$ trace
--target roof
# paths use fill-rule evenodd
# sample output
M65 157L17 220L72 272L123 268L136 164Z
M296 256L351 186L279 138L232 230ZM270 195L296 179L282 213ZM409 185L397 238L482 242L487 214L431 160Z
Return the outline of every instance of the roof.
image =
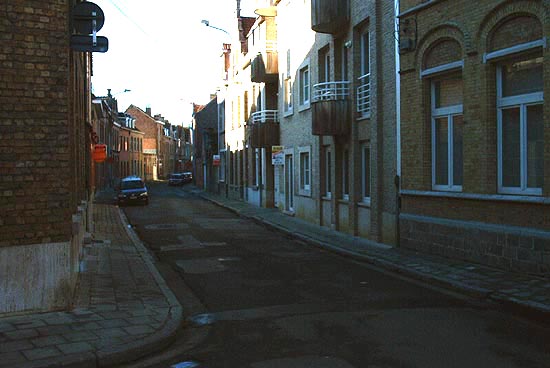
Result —
M218 117L217 98L213 98L208 104L204 106L197 112L194 115L197 125L199 129L217 129L218 125Z

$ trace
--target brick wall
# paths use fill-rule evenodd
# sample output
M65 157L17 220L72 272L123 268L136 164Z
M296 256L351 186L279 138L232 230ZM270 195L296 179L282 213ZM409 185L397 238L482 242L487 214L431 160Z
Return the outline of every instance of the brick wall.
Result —
M88 128L86 124L88 96L84 92L88 91L89 84L86 79L87 55L71 54L68 43L69 37L68 21L70 4L68 0L46 1L15 1L5 0L0 5L0 218L0 246L66 241L71 238L71 215L86 196L89 184L88 172L89 164Z

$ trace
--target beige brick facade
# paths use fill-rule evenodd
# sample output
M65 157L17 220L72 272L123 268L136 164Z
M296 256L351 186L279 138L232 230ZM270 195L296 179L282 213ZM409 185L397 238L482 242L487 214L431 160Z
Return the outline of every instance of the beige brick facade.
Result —
M549 275L550 269L550 217L547 197L550 192L550 172L546 163L550 161L550 145L549 104L545 101L550 91L548 81L550 61L546 41L550 33L549 4L544 1L440 1L427 2L407 1L401 3L401 71L402 206L401 219L401 245L414 249L483 263L509 270ZM438 148L449 143L436 143L435 114L439 114L436 91L438 82L452 76L461 80L461 98L441 89L447 98L461 102L460 107L452 106L450 115L463 115L461 149L453 148L452 167L460 166L462 179L457 185L443 189L438 185L436 157L442 157ZM522 135L513 133L516 125L507 125L506 116L516 111L524 111L516 118L519 125L525 123ZM532 72L534 76L540 69L529 69L529 65L541 65L542 73L524 88L521 83ZM540 109L541 134L529 133L535 129L534 111ZM509 172L517 180L509 185Z

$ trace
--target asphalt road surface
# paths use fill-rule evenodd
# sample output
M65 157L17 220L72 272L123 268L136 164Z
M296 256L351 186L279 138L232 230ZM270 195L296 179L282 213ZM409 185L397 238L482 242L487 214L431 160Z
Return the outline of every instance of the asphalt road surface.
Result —
M195 195L191 186L171 187L164 183L149 184L151 197L149 206L128 206L123 209L139 236L157 257L157 267L183 306L186 321L176 342L164 351L127 367L227 368L334 368L523 367L550 367L550 325L495 311L485 305L476 304L464 297L401 277L302 243L252 221L244 219Z

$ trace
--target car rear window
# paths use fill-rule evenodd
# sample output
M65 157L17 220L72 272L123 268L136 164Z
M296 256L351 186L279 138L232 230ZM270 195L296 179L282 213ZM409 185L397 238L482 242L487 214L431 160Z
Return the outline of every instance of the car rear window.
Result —
M136 189L143 188L144 186L143 182L139 180L133 180L131 181L123 181L121 184L121 189Z

